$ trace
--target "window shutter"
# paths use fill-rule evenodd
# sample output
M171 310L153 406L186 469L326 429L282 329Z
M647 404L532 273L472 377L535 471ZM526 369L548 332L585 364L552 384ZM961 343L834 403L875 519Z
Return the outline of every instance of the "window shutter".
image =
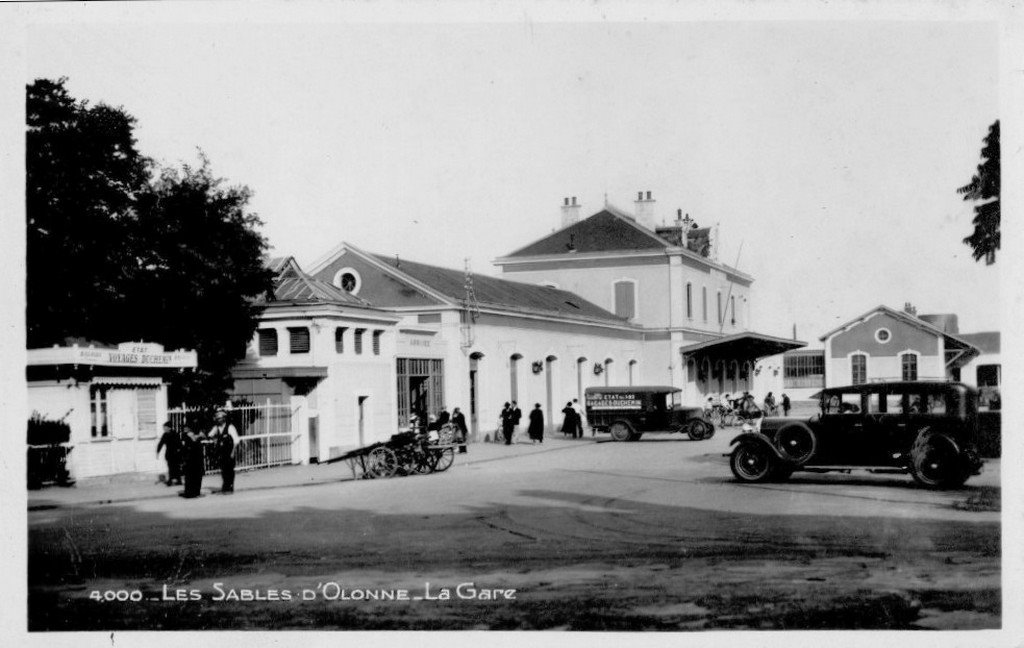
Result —
M615 314L621 317L630 319L635 317L635 283L627 281L622 281L614 283L615 305Z
M278 344L277 331L273 329L260 329L258 332L259 348L259 356L276 356L278 353Z
M295 328L289 328L289 352L295 354L308 353L310 350L310 336L309 329L305 327L297 327Z

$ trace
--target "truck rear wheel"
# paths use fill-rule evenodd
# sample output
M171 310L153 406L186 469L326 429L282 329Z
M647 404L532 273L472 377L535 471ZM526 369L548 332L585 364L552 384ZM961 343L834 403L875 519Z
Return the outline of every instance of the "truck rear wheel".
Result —
M613 440L621 442L632 440L634 434L629 425L621 421L617 421L610 426L609 431Z

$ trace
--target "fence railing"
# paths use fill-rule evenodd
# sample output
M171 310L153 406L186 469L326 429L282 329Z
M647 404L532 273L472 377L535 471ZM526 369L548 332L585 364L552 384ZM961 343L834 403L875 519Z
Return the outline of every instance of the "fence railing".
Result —
M228 411L228 420L236 429L240 437L235 452L236 470L245 470L298 463L298 436L294 419L296 411L289 405L267 404L262 405L247 405L234 407ZM193 408L183 407L167 411L173 430L180 431L186 424L194 431L208 433L213 426L212 417L215 410L210 408ZM206 473L219 471L220 463L214 447L208 444L204 449Z

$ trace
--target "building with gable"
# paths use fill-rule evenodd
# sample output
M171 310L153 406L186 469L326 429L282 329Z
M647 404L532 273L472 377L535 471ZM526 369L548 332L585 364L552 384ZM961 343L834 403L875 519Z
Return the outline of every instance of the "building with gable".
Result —
M639 384L649 380L644 359L644 329L574 293L559 288L492 277L363 251L349 243L343 243L310 267L309 274L399 317L394 355L396 406L393 425L404 425L413 412L436 413L442 406L462 408L473 439L493 435L502 406L506 401L517 400L525 417L536 402L541 404L549 431L562 423L561 409L573 398L581 398L586 386Z
M268 266L277 272L273 293L267 297L258 330L247 348L246 357L231 370L234 378L233 397L255 403L286 404L307 410L309 430L298 430L298 460L319 461L339 455L348 449L386 440L394 433L395 393L394 389L398 315L376 308L355 294L309 276L291 257L271 259Z
M757 333L754 328L753 277L716 260L716 234L712 228L701 228L680 211L672 225L657 226L654 215L655 202L650 192L640 192L632 215L609 204L583 220L579 216L582 208L573 197L564 199L560 229L494 261L508 278L569 290L643 329L644 342L642 354L646 382L681 387L686 403L697 404L710 394L733 393L754 389L757 360L803 346L803 342Z

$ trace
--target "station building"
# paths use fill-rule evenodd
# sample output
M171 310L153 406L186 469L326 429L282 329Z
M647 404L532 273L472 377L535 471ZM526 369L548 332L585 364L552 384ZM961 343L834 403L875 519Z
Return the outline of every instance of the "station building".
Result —
M566 198L562 207L561 229L494 261L507 277L571 291L643 329L644 343L641 359L645 368L644 380L649 384L669 384L683 389L683 402L696 405L712 394L754 391L758 360L806 345L802 342L756 332L753 288L754 278L717 260L717 228L700 227L679 209L671 225L656 225L655 202L650 191L638 193L633 215L608 204L587 218L580 219L581 207L574 198Z

